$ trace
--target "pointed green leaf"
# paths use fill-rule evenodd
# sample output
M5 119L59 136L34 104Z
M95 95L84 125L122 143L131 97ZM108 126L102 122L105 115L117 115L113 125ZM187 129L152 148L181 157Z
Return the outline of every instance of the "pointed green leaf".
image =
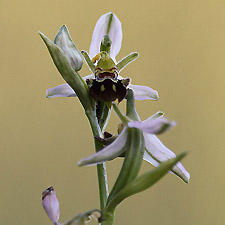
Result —
M126 153L123 165L122 166L120 173L108 198L108 202L109 201L114 198L114 196L124 188L124 186L129 185L129 183L133 181L137 176L139 172L141 165L143 157L144 149L145 145L144 144L144 140L142 132L138 129L134 128L128 128L128 134L126 148Z
M140 176L134 180L129 183L109 201L108 202L106 207L106 211L109 211L114 210L115 207L126 198L130 196L145 190L152 186L171 170L171 168L187 154L185 153L181 153L175 158L169 160L162 163L156 168Z

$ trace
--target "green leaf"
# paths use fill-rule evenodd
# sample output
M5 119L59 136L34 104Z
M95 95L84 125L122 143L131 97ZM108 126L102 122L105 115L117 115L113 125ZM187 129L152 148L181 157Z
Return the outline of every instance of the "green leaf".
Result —
M90 97L87 85L80 75L72 68L68 60L63 51L43 34L39 32L40 35L47 47L55 65L65 81L68 83L75 92L80 100L85 109L90 111L93 110L94 106L94 102L92 98Z
M180 153L176 158L166 161L162 163L156 168L140 176L129 183L109 201L108 202L106 206L106 211L109 211L114 210L115 207L126 198L147 189L153 185L158 181L172 169L175 164L183 158L186 154L187 153Z
M110 202L125 186L130 184L137 176L139 172L141 165L143 157L144 149L145 145L144 144L144 138L142 133L139 129L133 128L127 128L128 130L128 134L126 148L125 158L119 175L112 189L108 198L108 202Z

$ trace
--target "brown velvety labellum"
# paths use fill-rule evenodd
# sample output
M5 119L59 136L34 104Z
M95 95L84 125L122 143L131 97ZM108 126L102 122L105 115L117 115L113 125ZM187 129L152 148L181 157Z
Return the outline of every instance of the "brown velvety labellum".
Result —
M116 82L115 82L110 79L105 79L104 81L100 82L93 80L92 86L91 86L89 90L91 95L94 99L106 102L111 102L116 100L117 98L120 103L126 96L127 94L127 89L121 82L121 80L119 80Z

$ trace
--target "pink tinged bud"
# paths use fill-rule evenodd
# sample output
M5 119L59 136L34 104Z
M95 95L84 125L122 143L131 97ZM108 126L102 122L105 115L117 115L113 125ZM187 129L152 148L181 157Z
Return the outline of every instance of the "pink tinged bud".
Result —
M58 200L56 196L56 192L54 190L52 186L48 188L42 193L42 205L53 224L59 224L58 222L60 213L59 204Z

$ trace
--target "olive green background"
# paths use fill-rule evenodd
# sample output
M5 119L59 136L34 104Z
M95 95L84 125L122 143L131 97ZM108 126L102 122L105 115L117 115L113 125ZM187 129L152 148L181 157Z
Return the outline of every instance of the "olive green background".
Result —
M99 207L96 167L77 168L76 163L82 158L94 152L90 128L79 101L74 98L45 99L45 90L65 82L56 69L44 44L36 31L40 30L52 40L62 23L67 25L74 41L80 50L88 50L96 21L101 15L110 11L114 12L122 22L123 32L123 43L117 61L134 50L140 53L139 59L122 71L122 76L131 78L133 83L146 85L158 90L160 98L157 102L149 101L137 102L137 110L143 119L160 110L164 111L167 117L177 121L177 127L160 137L164 144L176 153L190 151L183 163L191 175L190 183L186 184L173 175L169 174L150 189L128 199L116 209L116 224L183 225L223 225L225 221L225 189L224 158L225 122L224 118L225 98L225 1L221 0L185 0L159 0L110 1L42 0L36 1L20 0L14 1L0 0L0 21L1 27L0 36L1 54L0 67L0 150L0 225L16 224L21 225L51 224L41 205L41 192L52 184L56 190L61 209L60 222L64 221L77 213ZM122 161L118 159L107 163L111 188L119 171ZM115 133L118 120L113 112L108 130ZM144 162L141 173L154 167ZM81 72L83 76L90 73L85 64ZM120 103L123 110L125 103Z

